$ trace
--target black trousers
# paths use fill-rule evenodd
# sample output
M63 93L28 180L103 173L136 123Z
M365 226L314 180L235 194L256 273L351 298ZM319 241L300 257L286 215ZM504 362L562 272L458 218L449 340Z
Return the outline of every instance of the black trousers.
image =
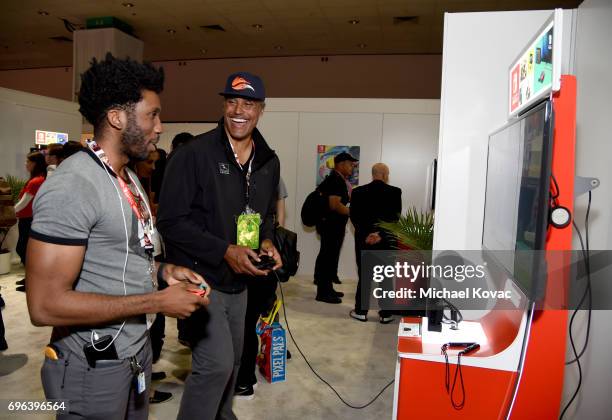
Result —
M257 382L255 374L256 366L256 358L259 352L259 340L256 331L256 324L261 314L267 313L274 303L276 296L275 292L277 285L276 278L267 277L265 278L254 278L248 284L247 308L245 317L244 342L240 366L236 382L238 386L243 386L252 385Z
M355 297L355 313L362 315L367 315L369 307L370 287L370 283L369 279L365 278L362 279L361 270L361 251L370 250L386 250L391 249L389 244L383 240L379 244L369 245L365 243L365 238L356 233L355 242L355 248L356 260L358 271L358 279ZM391 312L387 311L379 310L379 316L384 317L391 316Z
M333 289L333 279L338 280L338 266L341 249L345 234L346 221L339 223L335 221L331 222L327 221L316 227L320 237L320 250L315 263L314 278L317 284L317 295L323 295L330 294Z
M6 344L5 337L5 327L3 322L2 311L0 308L0 348L1 348Z
M155 363L159 360L164 342L165 332L165 317L162 313L158 313L151 327L150 332L152 352L152 363Z
M18 240L16 246L16 251L20 258L22 263L25 265L26 261L26 256L27 244L30 233L32 221L32 218L20 218L18 221L18 229L19 235Z

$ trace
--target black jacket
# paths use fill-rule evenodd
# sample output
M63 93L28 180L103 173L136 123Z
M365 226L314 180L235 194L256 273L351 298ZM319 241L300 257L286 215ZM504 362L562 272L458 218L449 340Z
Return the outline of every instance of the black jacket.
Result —
M376 232L380 232L383 240L379 247L382 249L388 248L391 241L388 235L375 225L381 221L393 222L397 221L401 212L401 189L389 185L379 180L375 180L370 183L354 189L351 196L350 215L351 220L355 228L355 237L356 245L360 247L364 247L366 237L371 233Z
M204 276L213 289L233 293L244 290L246 277L236 275L223 259L229 244L236 244L236 220L246 207L246 176L236 162L221 119L217 128L195 137L193 141L177 150L166 169L160 196L157 225L166 246L166 261L190 268ZM261 214L260 241L274 238L273 215L275 211L276 193L279 181L280 162L276 154L267 144L260 132L256 128L253 133L255 152L252 168L249 206L255 211Z

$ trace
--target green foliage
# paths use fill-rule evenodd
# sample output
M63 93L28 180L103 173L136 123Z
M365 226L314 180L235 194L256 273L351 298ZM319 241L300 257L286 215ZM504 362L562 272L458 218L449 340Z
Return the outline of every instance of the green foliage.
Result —
M15 176L11 175L7 175L5 179L10 186L11 190L12 197L15 204L18 202L18 198L19 194L27 182L27 180L21 179Z
M405 215L400 215L398 222L381 222L376 225L387 231L397 239L398 243L411 249L418 250L431 250L433 246L433 234L434 216L432 212L424 212L420 211L415 207L408 209Z

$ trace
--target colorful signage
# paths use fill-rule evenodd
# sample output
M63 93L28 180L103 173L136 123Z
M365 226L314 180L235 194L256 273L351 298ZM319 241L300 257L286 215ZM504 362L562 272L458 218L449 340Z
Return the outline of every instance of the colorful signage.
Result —
M349 146L327 145L317 145L317 157L316 180L316 185L319 186L329 173L334 167L334 157L338 154L344 152L348 153L356 159L360 160L360 146ZM348 180L353 187L359 186L359 162L355 162L353 173Z
M57 143L65 144L68 140L68 134L66 133L53 132L40 130L35 130L35 144L40 145L47 145Z
M509 115L514 115L527 108L546 96L552 91L558 91L560 82L560 52L562 20L562 13L559 8L547 21L534 38L529 42L528 46L511 65L509 71Z

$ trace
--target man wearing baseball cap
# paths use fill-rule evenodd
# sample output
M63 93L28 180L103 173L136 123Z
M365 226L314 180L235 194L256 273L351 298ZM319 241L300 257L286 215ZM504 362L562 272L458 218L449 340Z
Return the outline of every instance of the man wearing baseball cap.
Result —
M316 260L314 278L317 288L316 300L327 303L336 304L341 303L342 292L334 291L332 283L340 283L337 272L340 253L345 234L345 229L349 214L348 204L350 200L351 186L348 180L353 173L354 165L358 160L346 152L342 152L334 157L334 168L319 186L319 190L328 198L328 213L317 226L317 231L320 236L320 251Z
M268 145L256 127L265 105L265 88L260 78L247 72L240 72L229 75L223 91L223 115L215 129L195 137L192 141L176 151L166 170L158 213L158 227L165 239L168 262L180 261L205 276L212 290L209 307L196 313L179 326L192 350L192 372L186 381L178 419L236 419L232 409L234 386L242 352L247 301L246 283L261 281L270 271L255 266L264 255L273 259L274 270L282 265L280 256L272 242L274 231L273 219L279 180L280 163L276 154Z

